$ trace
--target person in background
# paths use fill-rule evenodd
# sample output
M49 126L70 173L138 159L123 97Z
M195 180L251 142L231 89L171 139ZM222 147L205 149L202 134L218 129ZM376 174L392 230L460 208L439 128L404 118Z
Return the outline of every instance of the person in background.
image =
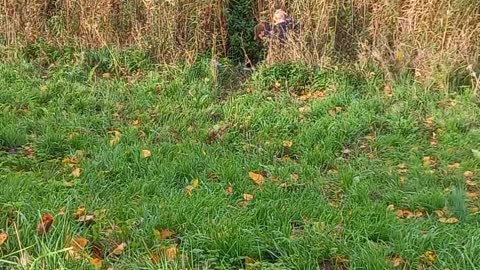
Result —
M255 39L263 42L268 44L268 41L277 41L281 44L285 44L287 42L289 33L293 30L297 30L298 26L296 22L284 11L279 9L274 12L272 23L266 22L261 22L257 24L254 30Z

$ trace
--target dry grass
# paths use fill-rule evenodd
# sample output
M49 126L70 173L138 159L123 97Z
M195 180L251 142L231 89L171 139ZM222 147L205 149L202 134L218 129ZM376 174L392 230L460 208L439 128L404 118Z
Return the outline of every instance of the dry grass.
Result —
M284 8L302 24L303 30L293 42L279 52L272 48L270 61L300 60L310 64L324 65L340 61L354 62L361 67L373 62L380 67L391 77L404 72L412 72L420 80L429 84L433 82L442 87L446 87L452 72L469 74L465 67L472 65L474 69L478 67L480 51L480 5L478 0L354 0L347 1L327 0L256 0L252 6L258 19L265 19L277 8ZM8 44L25 44L41 38L58 45L75 44L84 47L101 47L107 45L126 47L135 46L148 50L160 61L169 62L181 59L194 60L200 51L223 55L228 52L228 40L225 10L229 0L171 0L167 1L139 0L3 0L0 9L0 33Z

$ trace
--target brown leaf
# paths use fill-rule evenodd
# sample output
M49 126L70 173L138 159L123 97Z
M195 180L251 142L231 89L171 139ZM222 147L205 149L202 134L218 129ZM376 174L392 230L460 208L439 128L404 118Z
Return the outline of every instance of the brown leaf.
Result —
M7 240L8 238L8 234L5 232L1 231L0 234L0 246L4 244Z
M73 170L71 174L72 176L76 178L80 177L81 173L81 169L79 168L77 168Z
M58 215L65 215L66 213L66 208L64 207L62 207L59 211Z
M435 252L431 251L426 251L422 256L422 261L429 265L433 265L434 264L436 260L436 256Z
M116 247L113 249L112 254L113 254L117 256L121 256L119 255L123 254L124 250L126 247L126 243L122 243L120 244Z
M466 196L467 196L469 200L477 200L479 199L479 195L478 192L466 192Z
M178 248L175 246L171 246L173 247L167 248L164 251L164 257L167 261L171 261L175 259L177 256L179 252Z
M232 186L230 184L225 190L226 193L231 195L232 194L234 193L234 190Z
M102 260L99 258L90 258L90 262L92 266L93 265L96 268L101 268L102 266Z
M151 151L149 150L142 150L142 157L145 158L145 159L150 157L151 155Z
M141 129L138 133L138 136L142 138L146 136L145 132L142 130Z
M261 174L253 172L249 172L249 176L251 179L255 184L260 186L261 185L264 183L264 176Z
M95 216L93 215L83 215L78 218L78 222L84 224L82 225L88 226L92 225L94 222Z
M297 182L298 181L300 176L299 175L294 173L295 174L291 174L290 177L294 182Z
M81 257L85 255L84 250L88 243L88 239L79 236L75 236L75 237L67 239L67 248L69 248L68 253L69 257L76 259L80 259Z
M102 74L102 78L107 79L109 79L111 76L111 74L107 72Z
M432 211L437 215L437 217L441 218L445 216L445 214L444 210L434 210L436 211Z
M162 240L171 239L175 237L176 235L177 234L173 231L169 229L163 229L161 230L154 230L154 233L156 237Z
M52 215L48 213L44 213L46 214L43 214L40 221L37 225L37 232L39 235L43 235L47 233L50 229L52 224L53 224L54 219Z
M442 217L438 219L440 221L438 222L450 224L458 223L460 221L456 218L454 217L448 218Z

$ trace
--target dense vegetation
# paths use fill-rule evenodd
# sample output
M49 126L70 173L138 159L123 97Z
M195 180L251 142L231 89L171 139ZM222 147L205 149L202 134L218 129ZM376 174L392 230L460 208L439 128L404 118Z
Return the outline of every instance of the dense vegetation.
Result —
M409 269L480 269L479 247L480 235L478 213L480 205L477 183L480 172L480 112L479 101L471 88L466 87L447 92L427 90L406 77L392 83L384 81L382 72L373 69L365 73L311 68L297 64L261 66L250 76L240 76L234 66L211 67L210 61L198 61L193 65L155 66L146 53L130 50L118 55L108 50L84 51L64 48L60 51L43 45L25 50L18 59L0 64L0 238L0 268L59 269L87 269L101 264L104 269L331 269Z

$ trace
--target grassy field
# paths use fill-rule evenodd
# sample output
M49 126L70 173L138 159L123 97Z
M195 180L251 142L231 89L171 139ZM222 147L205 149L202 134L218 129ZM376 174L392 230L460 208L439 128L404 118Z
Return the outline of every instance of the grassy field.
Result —
M480 126L479 99L467 88L446 92L424 89L405 78L392 85L384 83L380 73L352 74L348 72L306 69L300 66L279 66L259 69L241 85L235 81L233 67L213 72L208 61L202 61L191 67L156 67L128 76L58 65L43 67L24 61L0 64L0 269L92 269L101 265L105 269L480 269L479 189L476 184L480 170Z

